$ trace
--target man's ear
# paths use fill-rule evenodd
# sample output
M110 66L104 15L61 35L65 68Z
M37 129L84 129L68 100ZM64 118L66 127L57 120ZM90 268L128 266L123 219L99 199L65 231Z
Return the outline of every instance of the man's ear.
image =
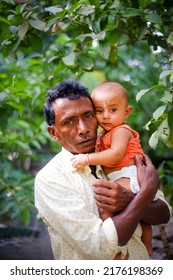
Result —
M53 126L48 126L47 129L51 137L54 141L58 141L59 140L57 135L56 132L55 127Z

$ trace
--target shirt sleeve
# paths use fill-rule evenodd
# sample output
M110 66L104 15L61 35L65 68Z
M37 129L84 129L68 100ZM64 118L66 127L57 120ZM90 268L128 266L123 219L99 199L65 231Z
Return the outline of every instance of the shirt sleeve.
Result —
M160 190L158 190L155 196L154 201L158 199L159 199L166 203L170 212L171 215L172 208L166 200L164 195L162 191Z

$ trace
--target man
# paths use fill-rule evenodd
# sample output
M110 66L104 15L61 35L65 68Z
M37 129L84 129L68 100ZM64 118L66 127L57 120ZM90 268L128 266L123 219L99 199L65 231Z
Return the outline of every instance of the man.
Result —
M126 190L115 182L107 182L100 167L88 166L82 169L73 169L71 161L73 154L84 153L89 153L94 151L97 134L97 123L91 98L86 89L74 80L68 80L58 84L48 92L44 110L46 119L48 126L48 131L54 141L59 141L62 146L62 151L53 158L37 175L35 181L35 203L40 215L47 224L55 259L81 260L92 259L113 259L117 254L121 254L122 258L137 259L147 259L148 255L145 247L141 241L141 228L139 222L142 221L149 224L153 224L167 223L170 217L170 212L161 192L157 191L158 187L158 176L154 167L148 157L146 157L145 167L139 158L136 162L138 171L138 179L141 189L139 193L135 195ZM117 213L112 218L108 218L103 222L99 217L98 209L97 205L103 209ZM156 192L158 192L159 199L153 202Z

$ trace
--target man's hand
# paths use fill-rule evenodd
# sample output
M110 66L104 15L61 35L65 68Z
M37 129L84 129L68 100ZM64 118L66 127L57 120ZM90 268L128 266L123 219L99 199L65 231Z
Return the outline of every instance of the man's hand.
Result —
M124 188L119 184L115 181L114 182L110 182L102 180L96 180L96 182L92 185L95 187L94 192L94 196L96 200L96 203L99 208L104 209L104 210L114 214L124 209L134 197L134 194Z
M93 185L95 188L94 193L95 191L94 198L95 196L97 206L103 210L110 213L110 217L111 215L112 214L116 215L115 214L121 211L131 202L135 195L130 191L126 189L116 181L112 182L110 182L102 180L96 180L96 181ZM146 185L150 198L151 196L151 202L154 197L159 185L159 179L158 174L149 157L145 155L144 154L143 161L141 158L137 157L135 159L136 164L137 168L137 176L140 187L141 185L141 191Z
M140 157L136 156L135 159L135 161L137 169L137 177L139 185L141 187L141 191L143 188L150 192L151 199L152 201L159 187L159 177L157 172L149 157L146 155L144 155L143 157L143 161Z

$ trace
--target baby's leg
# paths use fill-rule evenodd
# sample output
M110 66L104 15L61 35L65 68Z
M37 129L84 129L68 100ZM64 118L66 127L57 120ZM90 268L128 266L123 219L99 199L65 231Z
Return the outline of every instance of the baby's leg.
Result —
M152 256L153 252L152 245L152 230L151 226L143 223L141 223L142 230L142 234L141 239L144 244L145 245L148 252L149 256Z
M131 191L130 184L130 179L128 178L122 177L124 178L117 179L116 182L118 182L121 186L130 191Z
M129 256L128 251L124 258L122 258L122 254L120 253L117 254L114 258L114 260L128 260L129 258Z

